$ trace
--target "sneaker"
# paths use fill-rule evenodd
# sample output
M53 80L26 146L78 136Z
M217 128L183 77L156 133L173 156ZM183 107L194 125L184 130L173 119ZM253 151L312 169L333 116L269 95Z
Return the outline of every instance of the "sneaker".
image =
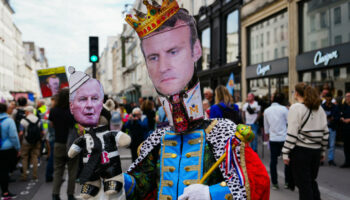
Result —
M328 161L329 166L337 166L335 162L333 160L329 160L331 161Z
M13 194L9 192L5 193L3 193L1 199L2 200L13 199L17 197L16 194Z
M272 189L274 190L278 190L279 188L278 184L273 184Z

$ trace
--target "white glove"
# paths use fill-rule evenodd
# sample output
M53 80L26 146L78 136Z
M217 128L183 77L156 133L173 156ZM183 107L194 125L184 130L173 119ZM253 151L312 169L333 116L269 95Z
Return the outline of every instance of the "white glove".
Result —
M192 184L184 189L184 193L180 196L179 196L178 200L211 200L209 189L210 188L206 185L200 184Z

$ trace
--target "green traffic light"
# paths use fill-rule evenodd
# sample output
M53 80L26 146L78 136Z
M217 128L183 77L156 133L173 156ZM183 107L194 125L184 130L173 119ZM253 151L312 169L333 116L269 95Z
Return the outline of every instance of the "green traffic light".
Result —
M95 55L92 55L90 58L91 63L92 62L96 62L98 59L99 58Z

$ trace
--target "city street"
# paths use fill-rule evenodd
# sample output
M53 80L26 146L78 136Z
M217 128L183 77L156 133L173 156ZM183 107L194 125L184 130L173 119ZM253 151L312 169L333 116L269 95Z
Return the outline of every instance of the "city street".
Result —
M349 199L350 193L349 187L350 173L350 169L342 169L338 167L331 167L326 164L320 168L318 181L322 199L327 200L344 200ZM18 195L16 199L23 200L42 200L51 199L52 183L45 183L45 166L46 162L42 160L42 164L39 169L39 181L37 182L30 181L26 182L19 182L19 171L16 172L13 178L16 178L16 182L10 183L10 190ZM298 194L297 189L293 192L287 189L283 189L284 179L282 160L279 158L278 168L279 182L280 190L271 190L270 197L271 200L298 200ZM130 149L120 149L121 158L123 171L126 171L131 163ZM267 145L264 146L264 152L261 144L259 150L259 155L262 159L268 171L269 169L269 151ZM337 148L335 160L338 165L343 163L344 159L342 148ZM67 198L66 193L65 195L67 185L65 180L61 188L61 199L66 200ZM76 184L76 196L79 200L80 188L79 184Z

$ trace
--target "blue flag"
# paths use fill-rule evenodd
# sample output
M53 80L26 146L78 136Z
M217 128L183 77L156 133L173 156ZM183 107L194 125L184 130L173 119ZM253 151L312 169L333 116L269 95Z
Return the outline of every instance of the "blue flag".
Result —
M234 75L235 74L231 73L227 83L226 87L231 95L233 96L234 92Z

